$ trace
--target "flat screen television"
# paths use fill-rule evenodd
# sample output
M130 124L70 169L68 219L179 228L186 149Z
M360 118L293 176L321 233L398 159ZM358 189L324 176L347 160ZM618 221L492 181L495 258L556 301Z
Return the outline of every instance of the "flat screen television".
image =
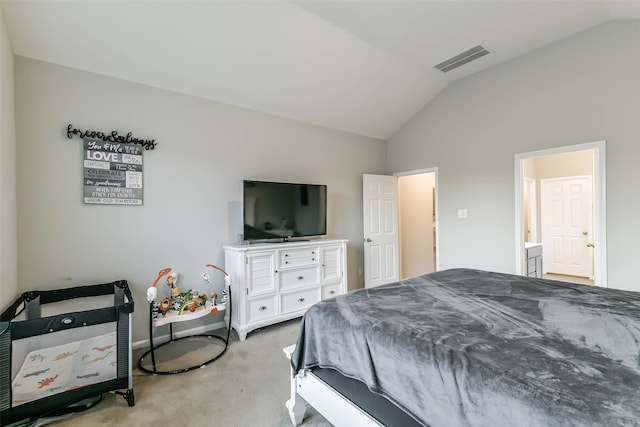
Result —
M318 237L326 235L327 199L326 185L283 182L275 182L244 180L243 191L244 240L249 241L263 240L267 241L276 240L288 240L292 238Z

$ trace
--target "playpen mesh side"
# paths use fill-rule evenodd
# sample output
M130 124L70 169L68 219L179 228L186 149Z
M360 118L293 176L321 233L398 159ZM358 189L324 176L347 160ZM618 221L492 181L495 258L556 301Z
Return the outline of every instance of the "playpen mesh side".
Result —
M130 313L119 309L117 324L117 379L128 378L128 387L132 389L132 379L130 375L132 366L131 363L130 322ZM125 289L121 288L116 288L116 292L115 299L124 301L125 296L124 293Z
M0 411L8 409L11 405L11 363L10 365L11 357L11 336L9 332L9 324L3 321L0 325L0 404Z

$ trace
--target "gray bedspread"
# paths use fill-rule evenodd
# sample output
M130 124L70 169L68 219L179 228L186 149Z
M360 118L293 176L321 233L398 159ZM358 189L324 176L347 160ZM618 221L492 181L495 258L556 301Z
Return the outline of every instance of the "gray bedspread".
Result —
M347 376L365 382L371 390L385 396L427 426L640 426L640 293L465 269L452 269L370 289L364 289L317 303L305 314L291 363L294 370L316 367L332 368Z

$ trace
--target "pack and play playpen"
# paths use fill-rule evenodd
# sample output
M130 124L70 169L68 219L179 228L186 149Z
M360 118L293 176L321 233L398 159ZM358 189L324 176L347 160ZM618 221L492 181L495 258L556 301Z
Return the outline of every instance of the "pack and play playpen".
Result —
M110 392L123 395L130 407L134 405L132 382L131 319L134 307L132 296L126 280L121 280L109 283L43 291L32 291L24 293L0 315L0 425L5 426L37 419L58 412L83 400Z

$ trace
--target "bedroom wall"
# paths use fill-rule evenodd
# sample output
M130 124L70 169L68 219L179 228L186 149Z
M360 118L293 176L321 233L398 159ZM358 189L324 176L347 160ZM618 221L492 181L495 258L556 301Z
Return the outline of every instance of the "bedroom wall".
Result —
M640 230L634 226L640 206L635 187L637 164L640 157L640 128L637 117L640 107L640 21L630 20L608 23L449 85L388 142L388 172L393 173L430 167L439 167L439 198L440 268L469 267L510 273L515 272L515 221L514 158L516 154L569 145L606 140L607 192L608 281L610 287L640 291L640 282L636 277L636 244L640 239ZM468 219L456 219L457 208L468 209Z
M0 10L0 112L0 172L0 233L0 276L2 280L0 284L0 307L4 307L10 303L16 298L18 291L17 266L17 236L16 229L17 225L16 208L16 150L14 92L14 58L1 9Z
M525 160L525 162L532 162L536 165L531 169L536 172L530 176L539 179L548 179L562 177L588 175L593 175L594 161L595 150L582 150L577 152L561 153L549 156L543 156Z
M361 286L357 271L362 262L362 242L361 174L366 173L383 173L385 168L385 142L336 131L137 84L16 56L16 80L18 148L19 277L20 290L46 288L127 279L133 289L136 306L134 317L134 341L148 339L146 293L161 268L172 267L179 273L179 285L185 289L204 286L200 275L206 262L224 266L223 245L236 242L241 225L242 179L251 179L319 183L328 185L328 225L330 237L348 238L348 277L350 290ZM69 123L81 129L129 132L140 138L157 140L157 148L144 152L144 205L140 207L87 205L82 204L82 140L66 138L66 128ZM217 286L222 289L222 276L209 271ZM197 320L183 327L198 327Z

